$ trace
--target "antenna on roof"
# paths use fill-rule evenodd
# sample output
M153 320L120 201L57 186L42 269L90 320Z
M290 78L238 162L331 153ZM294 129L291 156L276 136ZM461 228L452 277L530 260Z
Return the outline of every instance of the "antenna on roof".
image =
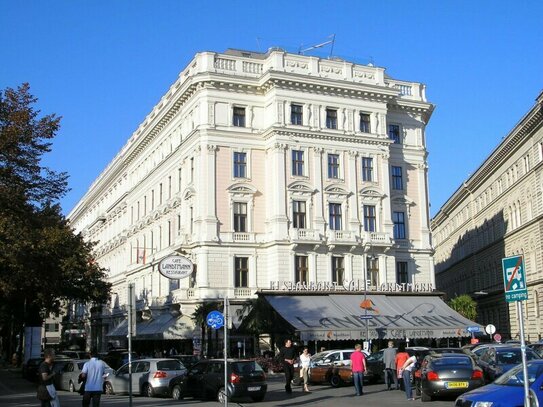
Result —
M326 41L322 43L317 44L304 49L302 49L303 43L300 47L298 53L302 55L306 52L314 49L321 48L329 44L331 44L331 48L330 50L329 59L332 55L335 41L335 33L327 37L332 39Z

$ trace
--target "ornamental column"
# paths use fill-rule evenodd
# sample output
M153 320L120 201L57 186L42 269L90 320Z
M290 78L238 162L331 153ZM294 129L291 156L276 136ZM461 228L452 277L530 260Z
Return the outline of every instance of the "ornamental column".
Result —
M287 144L275 143L268 151L271 157L270 163L271 171L268 178L269 186L268 190L271 190L270 210L269 215L269 221L271 225L272 240L283 240L288 238L288 221L286 211L286 179L285 152L287 148Z
M349 218L348 220L349 226L348 230L353 231L357 233L360 231L359 211L357 199L358 194L357 189L357 172L356 165L357 161L358 153L354 151L349 151L348 156L348 161L347 170L348 176L346 182L347 189L350 193L348 199L349 212L348 214Z
M202 159L202 172L199 178L199 194L201 197L202 208L201 209L201 240L207 241L218 240L218 220L216 214L216 157L217 145L207 145L205 149L202 149L201 157Z
M314 195L313 220L313 228L323 235L325 232L324 226L325 224L325 219L323 209L323 163L323 159L324 149L319 147L314 148L314 162L312 167L314 172L313 177L315 184L315 189L317 189L317 193Z

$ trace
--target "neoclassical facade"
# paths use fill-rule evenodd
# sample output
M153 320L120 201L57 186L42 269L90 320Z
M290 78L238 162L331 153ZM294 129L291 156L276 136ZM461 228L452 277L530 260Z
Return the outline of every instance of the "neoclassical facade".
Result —
M187 317L203 301L227 297L239 305L263 289L270 289L272 282L286 281L301 285L327 281L341 289L345 281L368 279L373 290L390 283L402 287L420 283L435 284L429 223L425 129L434 107L426 101L425 85L388 78L383 68L293 54L274 49L264 53L229 50L224 53L203 52L197 54L68 216L72 225L88 239L96 242L96 260L104 267L113 286L112 300L103 308L98 336L107 337L126 311L128 283L135 284L138 309L154 315L172 310ZM158 261L174 253L189 257L196 266L191 278L171 281L157 272Z
M543 325L541 321L543 287L543 92L532 108L502 141L471 177L464 182L443 206L432 220L432 229L435 248L436 276L437 288L448 293L449 297L464 294L471 294L478 302L478 322L484 325L493 323L502 337L518 339L519 331L516 309L514 303L505 303L502 267L502 258L522 254L525 262L529 299L524 302L526 339L533 340L542 339Z

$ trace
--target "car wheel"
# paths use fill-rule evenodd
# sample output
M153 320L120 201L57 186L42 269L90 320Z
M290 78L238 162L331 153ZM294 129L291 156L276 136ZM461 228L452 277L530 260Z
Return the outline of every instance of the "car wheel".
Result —
M183 395L181 390L181 386L179 385L175 385L172 390L172 398L175 400L181 400L183 399Z
M255 402L259 402L263 401L265 397L265 393L262 394L257 396L252 396L251 399Z
M104 393L108 395L113 395L114 393L113 387L112 386L110 382L106 382L104 385Z
M225 389L226 388L222 387L218 390L217 395L217 401L222 404L224 404L226 400L227 395L226 397Z
M142 388L142 395L146 397L154 397L154 391L151 385L147 384L145 384Z
M432 396L429 395L422 391L421 392L421 401L423 402L427 402L432 401Z
M73 393L74 391L75 393L75 388L74 384L70 379L69 386L69 391Z
M341 386L341 378L337 375L332 375L329 381L331 386L336 388Z

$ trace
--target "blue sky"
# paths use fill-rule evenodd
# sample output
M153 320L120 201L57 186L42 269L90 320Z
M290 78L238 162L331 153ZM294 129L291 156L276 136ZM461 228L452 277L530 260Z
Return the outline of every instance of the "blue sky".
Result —
M302 45L316 44L336 33L334 55L384 67L393 78L424 82L427 86L427 98L437 106L427 130L429 157L431 214L435 214L453 192L480 164L532 106L543 85L543 1L365 1L305 1L176 1L102 0L30 1L0 0L0 88L15 87L24 82L29 82L43 112L63 115L62 128L45 163L56 170L69 172L71 190L61 202L65 213L69 212L134 131L196 53L202 50L223 51L228 48L259 50L275 45L294 51Z

